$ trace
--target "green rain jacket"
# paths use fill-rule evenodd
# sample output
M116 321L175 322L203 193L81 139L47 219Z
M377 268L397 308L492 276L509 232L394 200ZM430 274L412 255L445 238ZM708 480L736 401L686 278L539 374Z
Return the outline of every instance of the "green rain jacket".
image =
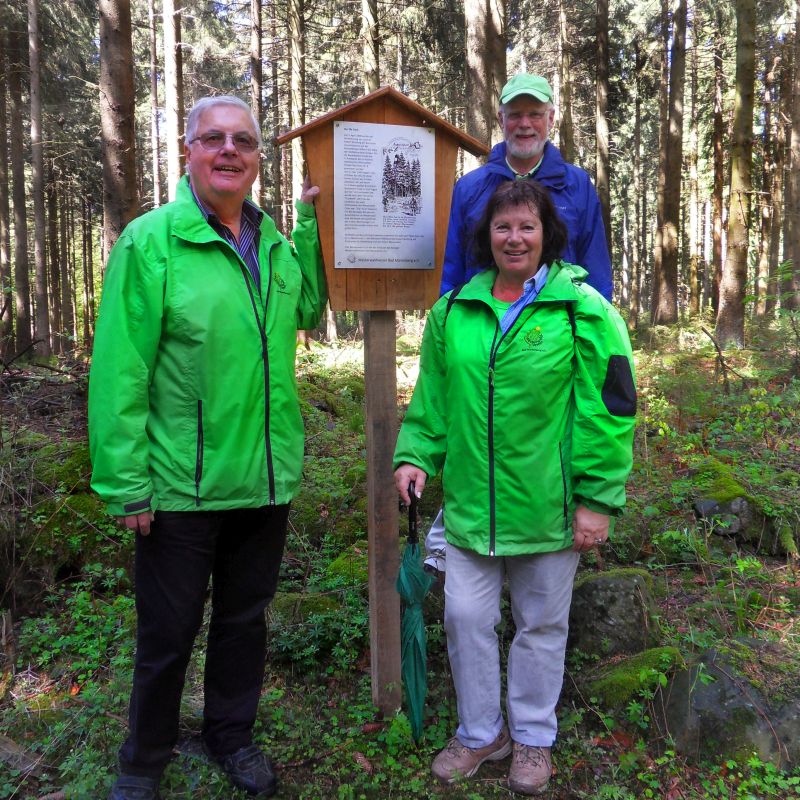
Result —
M632 465L632 443L636 403L630 344L622 318L598 292L582 282L587 273L580 267L556 261L540 294L521 311L512 327L503 335L491 295L496 269L477 274L451 301L448 293L435 304L428 318L422 344L419 378L399 436L394 458L396 467L405 462L418 466L431 477L443 469L446 537L449 543L486 555L509 556L562 550L572 545L571 521L576 504L614 516L625 504L625 482Z
M299 202L293 247L265 214L261 223L260 251L261 286L257 288L243 260L207 223L194 200L186 177L181 179L176 200L138 218L127 226L109 255L96 331L89 388L89 440L93 468L92 485L114 515L128 515L156 509L175 511L220 510L289 503L299 486L303 459L303 431L295 380L296 330L316 327L327 298L314 207Z

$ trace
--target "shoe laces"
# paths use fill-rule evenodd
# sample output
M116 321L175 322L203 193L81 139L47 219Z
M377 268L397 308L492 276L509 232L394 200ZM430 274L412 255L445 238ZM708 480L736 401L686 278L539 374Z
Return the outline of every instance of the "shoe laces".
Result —
M544 748L535 746L522 745L514 748L514 760L525 766L529 765L535 767L543 764L548 766L548 758Z
M452 737L449 741L446 747L447 754L453 756L458 755L463 752L471 749L464 745L463 745L457 737Z

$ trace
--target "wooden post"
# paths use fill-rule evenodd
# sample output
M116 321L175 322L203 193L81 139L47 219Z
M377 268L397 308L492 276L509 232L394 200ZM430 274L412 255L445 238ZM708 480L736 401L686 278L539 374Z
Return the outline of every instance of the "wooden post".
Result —
M371 672L373 702L385 715L393 715L401 706L400 600L396 587L401 548L398 519L398 498L393 484L392 463L397 431L395 311L430 308L438 296L458 146L476 155L488 155L489 148L391 87L384 87L276 138L278 146L302 137L310 178L321 190L315 204L331 309L365 311L365 354L366 414ZM338 121L429 127L435 129L435 269L335 268L334 182L342 177L335 175L334 152L334 123Z
M370 641L373 703L386 715L393 715L401 705L400 600L395 585L400 563L398 497L393 483L392 462L397 430L396 391L396 340L394 311L373 311L365 313L365 342L366 430L368 509Z

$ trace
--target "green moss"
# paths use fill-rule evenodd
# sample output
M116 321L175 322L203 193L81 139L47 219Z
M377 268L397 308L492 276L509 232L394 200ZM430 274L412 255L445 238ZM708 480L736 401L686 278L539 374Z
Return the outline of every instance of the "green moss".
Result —
M57 444L53 443L41 447L35 455L34 478L44 485L53 489L61 487L70 492L81 492L88 491L91 472L91 465L87 443L66 440Z
M731 467L714 458L703 459L698 468L697 483L705 496L720 503L724 503L739 498L752 499L745 488L737 480Z
M659 647L649 649L603 669L601 676L590 683L589 693L597 698L604 707L611 709L624 707L642 691L649 691L656 688L660 675L684 666L684 661L678 649L674 647Z
M600 572L584 572L578 575L575 580L574 587L576 589L588 582L593 580L610 578L615 579L627 579L639 578L644 582L648 591L652 593L653 589L653 579L651 574L643 569L622 567Z
M729 641L716 647L717 652L723 663L726 661L769 701L777 703L793 703L800 700L800 686L796 677L800 672L800 653L789 647L776 642L769 642L743 639Z
M328 565L326 572L328 578L338 578L350 585L358 585L365 586L368 582L368 544L366 540L361 540L356 542Z
M787 555L798 556L798 549L793 529L789 524L782 524L777 531L777 539L780 550L783 554Z
M321 615L335 613L341 609L340 602L332 595L309 592L277 592L269 608L270 617L274 620L279 620L283 622L303 623L312 615Z

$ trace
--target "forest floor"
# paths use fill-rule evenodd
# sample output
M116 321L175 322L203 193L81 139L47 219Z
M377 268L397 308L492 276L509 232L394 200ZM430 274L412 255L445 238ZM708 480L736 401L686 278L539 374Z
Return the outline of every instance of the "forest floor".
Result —
M0 377L0 770L0 800L104 800L113 781L117 749L125 734L136 621L129 578L133 542L108 519L88 488L85 410L87 379L85 361L51 361L48 367L15 364ZM278 797L314 800L449 798L464 800L513 797L505 782L508 762L486 763L476 778L447 788L434 784L429 761L455 731L456 709L442 624L442 592L436 588L426 599L429 690L423 740L415 745L405 713L384 720L372 705L366 584L366 473L364 461L363 352L358 341L343 341L336 348L317 344L298 355L298 375L307 435L305 484L293 507L280 590L270 614L269 659L255 738L275 760L282 784ZM761 553L758 546L715 535L696 520L692 508L699 478L711 460L742 487L761 513L800 536L800 357L796 335L788 325L749 331L748 349L727 353L725 377L710 340L696 327L651 330L635 341L640 405L628 508L603 559L585 557L581 570L636 566L653 575L662 642L677 647L687 660L706 647L743 636L781 642L800 655L800 573L795 553ZM690 800L800 798L800 770L785 772L754 757L697 762L679 755L653 725L654 693L644 688L626 707L610 711L582 690L580 673L600 659L578 651L568 656L551 787L544 798ZM201 634L188 672L178 747L162 783L163 800L244 800L202 756L198 744L202 707L203 638ZM398 403L406 407L416 374L421 327L411 323L398 339ZM441 487L434 479L420 504L424 531L439 506ZM504 657L514 629L506 607L499 633Z

